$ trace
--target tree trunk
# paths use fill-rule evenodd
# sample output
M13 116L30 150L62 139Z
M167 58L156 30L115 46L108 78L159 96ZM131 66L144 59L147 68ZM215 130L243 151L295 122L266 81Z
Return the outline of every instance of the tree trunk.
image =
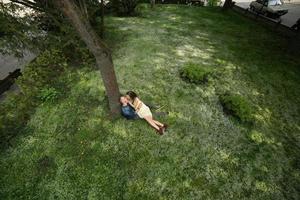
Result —
M101 34L101 38L104 38L104 0L101 0L101 28L100 26L101 30L100 29L101 33L100 31Z
M79 4L82 15L86 18L89 19L88 11L87 8L85 0L79 0Z
M222 8L222 10L226 10L232 7L233 5L233 4L232 0L225 0L225 2Z
M101 74L108 98L110 110L113 117L114 117L120 114L120 110L119 97L120 94L115 73L113 64L112 59L111 53L107 46L101 41L99 37L92 28L88 21L88 19L84 18L77 6L73 0L63 0L65 1L57 0L53 0L53 1L57 8L61 10L64 15L68 18L73 26L87 46L90 51L95 57L97 66L100 70Z
M154 9L155 1L156 0L150 0L151 5L151 9Z
M300 49L300 32L298 31L295 36L294 36L289 39L289 43L288 47L287 52L289 52L289 54L297 56L299 56L300 54L299 55Z

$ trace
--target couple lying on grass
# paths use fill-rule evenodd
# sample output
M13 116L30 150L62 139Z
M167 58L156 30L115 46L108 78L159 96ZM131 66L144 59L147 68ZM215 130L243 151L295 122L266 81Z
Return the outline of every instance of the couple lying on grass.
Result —
M163 135L166 129L167 129L167 125L165 124L160 123L160 122L153 119L152 114L150 108L141 101L138 97L136 93L132 91L128 91L125 95L120 97L121 108L122 114L125 118L130 119L136 119L140 118L144 119L156 130L158 134Z

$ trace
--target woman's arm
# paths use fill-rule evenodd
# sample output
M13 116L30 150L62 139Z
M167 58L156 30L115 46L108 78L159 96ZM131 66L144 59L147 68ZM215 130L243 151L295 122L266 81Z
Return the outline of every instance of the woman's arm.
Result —
M137 111L141 108L142 104L142 101L137 98L136 97L133 103L133 106L136 111Z

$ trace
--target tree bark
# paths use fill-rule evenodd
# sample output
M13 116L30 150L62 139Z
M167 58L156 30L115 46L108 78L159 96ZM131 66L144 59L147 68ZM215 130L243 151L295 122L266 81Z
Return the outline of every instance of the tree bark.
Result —
M88 11L87 8L86 1L84 0L79 0L80 9L83 16L87 19L89 19Z
M233 4L232 0L225 0L224 4L222 8L222 10L226 10L232 7L233 5Z
M95 57L97 66L100 70L103 81L108 98L110 110L113 117L118 116L120 112L119 96L120 94L112 60L111 52L105 44L105 43L101 41L99 37L96 33L92 28L88 21L88 19L84 18L77 6L73 0L53 0L53 1L57 8L61 10L64 15L68 18L73 26L87 46L88 48Z
M150 0L151 8L152 9L154 9L155 4L155 0Z
M289 39L289 43L287 51L288 52L293 55L298 56L300 55L299 53L300 51L300 33L299 31L295 33L297 34Z
M100 26L101 30L100 29L101 33L100 31L101 34L101 38L104 38L104 0L101 0L101 28Z

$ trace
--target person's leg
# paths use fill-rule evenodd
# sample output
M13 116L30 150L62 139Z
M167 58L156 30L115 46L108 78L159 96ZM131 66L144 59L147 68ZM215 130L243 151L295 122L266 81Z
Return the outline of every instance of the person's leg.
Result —
M157 125L161 127L163 127L165 125L161 123L160 122L153 119L153 122Z
M157 130L159 130L160 129L154 121L151 116L146 116L148 117L144 117L144 118L151 126Z

